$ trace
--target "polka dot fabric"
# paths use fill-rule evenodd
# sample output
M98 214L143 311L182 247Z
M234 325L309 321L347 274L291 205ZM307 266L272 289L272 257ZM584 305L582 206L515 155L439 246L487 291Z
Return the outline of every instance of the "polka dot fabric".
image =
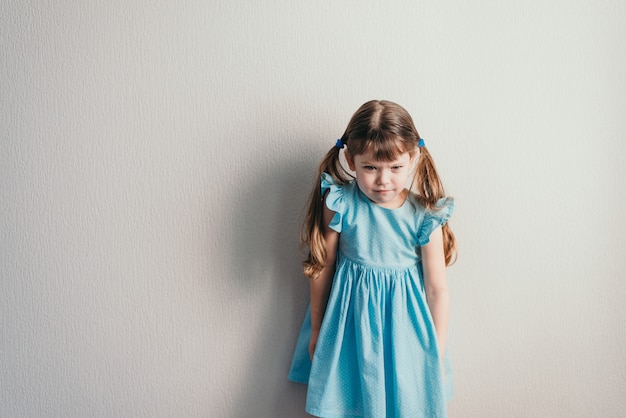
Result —
M419 246L427 243L433 230L447 222L455 207L451 198L440 199L437 211L426 211L411 195L400 208L390 209L375 205L365 197L354 182L342 186L335 183L329 175L324 174L321 185L328 208L336 212L329 226L340 233L336 272L313 361L309 360L308 345L311 333L310 311L305 317L296 347L289 376L291 380L308 384L306 411L316 417L446 417L446 401L452 396L449 363L446 358L446 379L441 371L435 328L426 302Z

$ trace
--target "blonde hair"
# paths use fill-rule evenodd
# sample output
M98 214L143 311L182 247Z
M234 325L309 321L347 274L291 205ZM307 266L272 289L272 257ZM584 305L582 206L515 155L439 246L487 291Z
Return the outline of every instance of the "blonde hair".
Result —
M352 117L341 139L352 156L370 152L380 161L393 161L406 152L413 156L417 152L420 138L410 114L401 106L393 102L381 100L372 100L362 105ZM329 173L338 184L345 184L355 178L344 167L340 159L340 147L334 146L325 156L319 167L315 183L307 204L308 208L300 235L302 245L309 248L308 255L303 264L305 275L314 280L325 266L327 257L324 241L322 219L324 200L320 186L322 173ZM426 147L419 148L419 156L410 188L415 192L419 203L428 209L434 210L436 202L445 196L444 190L431 155ZM456 257L456 240L449 226L445 224L442 229L446 265L452 264Z

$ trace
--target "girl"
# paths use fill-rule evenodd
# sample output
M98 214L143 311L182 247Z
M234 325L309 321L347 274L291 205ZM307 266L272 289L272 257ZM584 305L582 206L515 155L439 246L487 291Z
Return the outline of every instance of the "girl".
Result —
M446 197L434 164L407 111L397 104L387 101L370 101L361 106L353 116L345 132L321 163L317 182L310 196L309 207L302 231L302 240L310 252L303 264L305 273L310 279L310 306L300 333L289 376L291 380L308 384L306 411L313 415L323 417L445 417L451 382L445 366L445 349L449 310L449 298L445 270L456 251L455 239L447 224L454 208L453 200ZM339 159L343 147L347 164L354 176L344 168ZM409 189L405 188L416 160L416 166Z

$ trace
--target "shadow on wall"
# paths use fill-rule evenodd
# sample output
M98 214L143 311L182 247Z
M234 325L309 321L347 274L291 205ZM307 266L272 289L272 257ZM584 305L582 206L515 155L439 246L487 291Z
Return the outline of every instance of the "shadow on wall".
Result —
M244 182L232 213L233 230L230 266L238 283L243 300L254 306L240 306L236 309L251 312L259 316L250 319L258 326L247 338L252 339L241 343L248 344L246 374L237 386L238 394L233 394L231 412L233 417L303 417L308 416L304 411L306 392L306 386L288 381L287 377L298 332L302 322L308 302L308 283L302 273L301 264L303 255L299 248L298 235L304 212L304 207L314 179L317 155L303 155L302 151L295 151L291 157L269 160ZM243 302L235 300L234 305Z

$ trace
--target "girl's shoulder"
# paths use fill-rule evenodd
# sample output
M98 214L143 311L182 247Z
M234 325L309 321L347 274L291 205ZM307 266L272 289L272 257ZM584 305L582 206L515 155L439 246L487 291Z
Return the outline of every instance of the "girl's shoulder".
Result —
M431 233L437 228L446 224L451 217L455 209L455 200L451 197L445 197L438 200L433 207L429 208L426 205L423 198L415 193L410 193L411 203L414 206L416 213L415 219L417 223L416 227L419 245L422 246L429 242Z
M324 172L321 177L321 182L320 186L321 188L322 196L326 196L328 192L328 194L335 195L335 198L345 198L345 196L352 193L355 187L356 183L352 180L345 182L341 182L337 180L329 174Z
M321 191L324 198L326 208L335 213L329 225L329 227L337 232L342 232L344 225L344 221L354 207L355 187L355 182L351 181L344 183L337 181L329 173L323 173L321 177Z
M322 195L324 198L326 203L326 207L332 211L339 213L344 213L349 206L346 202L353 194L353 182L352 181L345 183L340 182L327 173L322 173L320 186Z

